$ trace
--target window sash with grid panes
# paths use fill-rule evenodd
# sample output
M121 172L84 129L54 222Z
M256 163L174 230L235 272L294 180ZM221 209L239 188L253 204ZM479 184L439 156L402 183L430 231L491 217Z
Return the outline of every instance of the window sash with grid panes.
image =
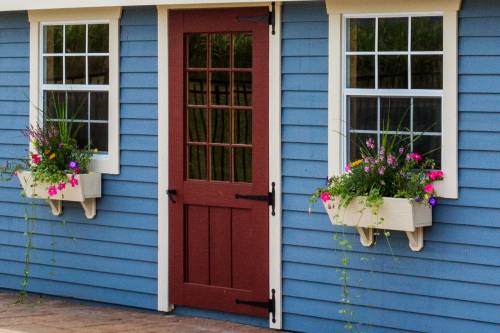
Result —
M344 115L347 137L345 141L346 162L359 159L359 146L365 142L368 137L372 137L380 145L382 134L403 136L410 148L436 160L438 168L441 161L441 121L443 86L443 17L434 15L395 15L391 16L379 15L364 15L345 17L344 56L345 61L344 80Z
M109 149L108 145L109 95L109 22L99 22L85 23L79 22L68 24L43 24L41 36L41 62L42 66L41 75L41 103L44 123L48 122L71 121L75 123L76 136L79 147L97 149L99 153L107 153Z

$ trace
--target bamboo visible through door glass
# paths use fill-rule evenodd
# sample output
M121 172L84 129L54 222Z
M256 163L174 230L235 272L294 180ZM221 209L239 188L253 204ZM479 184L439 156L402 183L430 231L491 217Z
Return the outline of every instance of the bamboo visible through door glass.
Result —
M190 33L185 36L186 72L185 76L186 128L186 158L187 178L193 180L205 180L221 182L252 182L252 111L253 103L252 88L253 84L252 69L252 34L245 32L236 33Z

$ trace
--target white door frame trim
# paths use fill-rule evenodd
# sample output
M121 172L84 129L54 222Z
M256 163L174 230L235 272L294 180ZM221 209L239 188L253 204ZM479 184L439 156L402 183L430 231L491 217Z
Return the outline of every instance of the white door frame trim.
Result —
M275 183L276 198L275 217L269 212L269 283L270 297L274 288L276 298L276 313L274 323L270 315L269 322L269 327L275 329L282 329L282 296L281 243L281 185L282 181L281 176L281 4L276 2L275 9L276 22L275 34L269 33L269 181ZM158 6L158 311L168 312L173 310L173 305L169 301L169 265L168 261L169 253L169 228L168 195L167 197L169 167L168 153L169 141L168 132L169 128L168 93L168 9L193 8L193 6L180 6ZM256 6L256 3L224 3L216 7L230 7ZM196 8L213 8L213 5L200 5Z

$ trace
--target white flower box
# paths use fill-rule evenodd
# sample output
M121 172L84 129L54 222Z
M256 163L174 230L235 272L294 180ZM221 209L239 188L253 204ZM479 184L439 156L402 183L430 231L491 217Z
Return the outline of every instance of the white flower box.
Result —
M432 225L432 207L402 198L396 198L384 197L384 204L379 208L377 216L373 214L370 208L365 207L365 197L357 197L346 207L339 207L337 198L331 201L323 202L332 224L356 227L361 237L361 243L365 246L371 246L373 243L373 229L379 229L401 231L405 231L409 239L409 246L414 251L420 251L423 247L423 227L427 227Z
M101 173L96 173L81 174L73 176L79 183L73 187L69 181L72 175L68 175L68 181L64 190L60 190L55 196L49 196L48 189L53 184L43 183L35 183L31 171L19 171L18 177L25 193L26 197L48 200L54 215L62 215L62 201L80 202L85 212L87 218L91 219L95 217L96 213L96 198L101 198Z

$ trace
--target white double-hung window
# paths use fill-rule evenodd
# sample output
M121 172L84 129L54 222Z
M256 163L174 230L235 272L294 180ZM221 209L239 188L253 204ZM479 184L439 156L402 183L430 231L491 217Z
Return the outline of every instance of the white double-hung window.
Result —
M119 173L119 107L118 94L119 84L118 80L119 65L118 21L121 13L120 8L106 8L104 9L84 9L65 11L30 11L31 35L31 58L30 98L33 105L30 115L30 124L42 126L51 122L73 122L78 145L82 150L87 148L95 150L92 166L94 171L114 174Z
M343 165L360 158L359 148L371 137L380 147L382 136L399 136L410 149L436 161L436 167L445 171L445 180L438 185L440 196L454 198L458 197L457 174L457 18L458 3L451 0L423 1L419 3L389 0L385 1L376 0L367 4L359 0L346 1L340 0L327 1L330 22L329 59L329 170L332 175L343 171Z

